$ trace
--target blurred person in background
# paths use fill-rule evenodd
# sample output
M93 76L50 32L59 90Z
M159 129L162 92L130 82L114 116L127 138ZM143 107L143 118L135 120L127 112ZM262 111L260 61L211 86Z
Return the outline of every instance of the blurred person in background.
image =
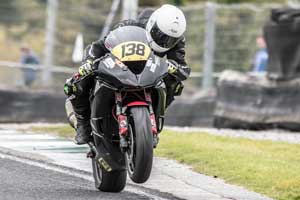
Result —
M265 72L267 68L268 58L268 54L265 41L263 37L264 36L258 36L256 39L256 44L258 48L258 49L255 55L253 62L253 72Z
M36 54L33 51L27 44L23 44L20 49L21 53L21 57L20 62L22 65L37 65L40 63L38 58ZM22 68L24 80L24 85L28 87L31 86L34 81L36 77L36 73L34 69L30 68Z
M185 40L184 35L186 28L186 20L182 11L176 7L168 4L162 6L156 10L150 9L146 9L140 13L137 20L126 20L122 21L113 28L115 29L124 26L137 26L146 29L146 34L149 45L156 55L162 57L166 56L169 62L169 75L165 80L167 88L167 106L170 105L176 95L180 95L183 88L182 81L186 80L191 72L185 60ZM75 142L78 144L84 144L88 142L92 139L91 135L90 114L90 104L89 100L90 92L93 86L93 77L86 78L90 74L91 74L97 65L93 65L93 61L101 57L110 52L109 48L105 46L105 37L103 40L95 41L86 48L83 64L79 68L79 72L80 76L85 78L81 79L79 83L81 90L81 94L74 94L71 92L74 85L75 76L67 80L64 89L67 96L68 96L73 108L77 120Z

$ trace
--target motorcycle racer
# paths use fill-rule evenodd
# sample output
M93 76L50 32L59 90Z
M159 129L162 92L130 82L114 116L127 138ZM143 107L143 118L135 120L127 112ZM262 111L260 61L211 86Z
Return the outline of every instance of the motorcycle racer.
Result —
M170 76L166 77L165 81L167 89L167 107L174 100L174 96L180 95L184 85L181 82L188 78L190 70L185 61L185 42L184 33L186 29L186 22L185 17L181 10L174 6L170 5L164 5L154 11L149 9L144 10L139 16L137 20L125 20L116 25L114 29L124 26L138 26L146 29L146 34L149 45L156 55L162 57L166 56L169 62L169 72ZM75 126L76 131L75 142L78 144L84 144L91 140L90 112L90 99L89 101L90 92L93 87L94 79L89 76L94 70L96 66L94 62L99 58L110 52L110 47L106 44L105 39L94 42L85 49L85 53L82 64L79 68L79 72L69 79L67 81L65 85L64 90L72 105L76 117L77 123ZM73 82L79 78L81 77L78 83L74 86ZM80 87L80 93L78 88L75 87Z

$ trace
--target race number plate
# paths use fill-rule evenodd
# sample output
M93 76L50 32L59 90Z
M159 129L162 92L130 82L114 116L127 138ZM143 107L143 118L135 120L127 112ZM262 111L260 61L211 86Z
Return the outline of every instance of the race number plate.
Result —
M121 61L138 61L147 60L149 56L151 51L148 45L144 43L135 41L128 41L130 42L125 42L118 45L112 49L111 53L115 56Z

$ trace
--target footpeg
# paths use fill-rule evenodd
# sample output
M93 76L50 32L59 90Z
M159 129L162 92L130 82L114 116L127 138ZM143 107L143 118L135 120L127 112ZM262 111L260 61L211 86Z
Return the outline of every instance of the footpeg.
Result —
M86 157L89 158L95 158L95 154L91 149L88 153L87 151Z
M93 143L94 142L88 142L88 144L90 148L89 152L87 152L86 157L89 158L95 158L96 156L96 149Z

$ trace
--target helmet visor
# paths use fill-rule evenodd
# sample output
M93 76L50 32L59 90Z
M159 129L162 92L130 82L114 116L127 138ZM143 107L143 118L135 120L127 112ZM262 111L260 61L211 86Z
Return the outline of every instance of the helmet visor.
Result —
M178 38L170 36L162 32L157 25L157 23L155 23L152 28L150 32L150 34L155 43L164 48L169 48L167 49L174 47L182 37L178 37Z

